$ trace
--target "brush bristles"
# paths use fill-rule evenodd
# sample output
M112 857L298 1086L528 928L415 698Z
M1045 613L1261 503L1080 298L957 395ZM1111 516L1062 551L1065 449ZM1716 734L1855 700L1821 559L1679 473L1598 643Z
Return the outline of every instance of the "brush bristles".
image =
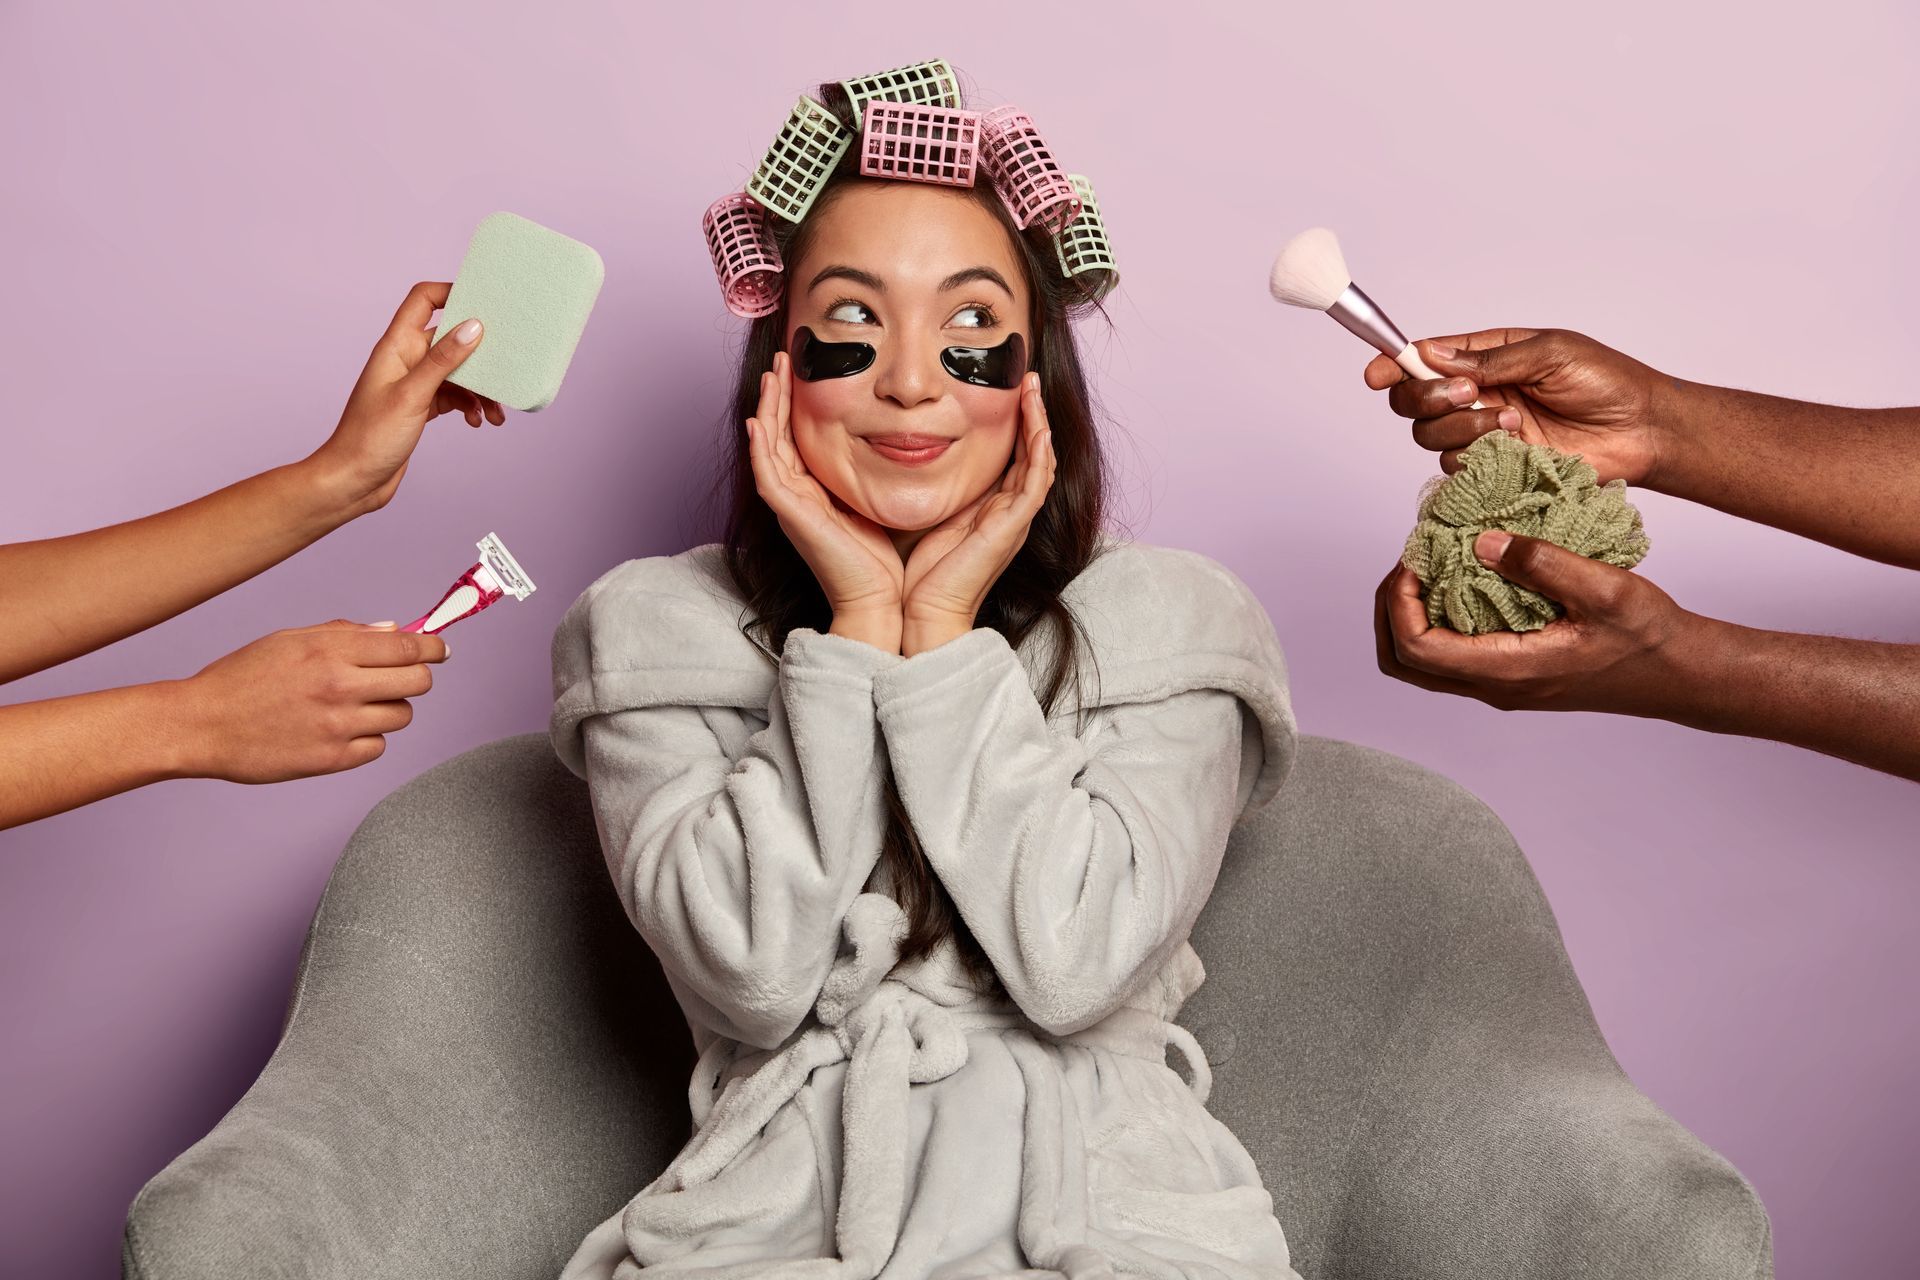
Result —
M1324 311L1332 305L1352 282L1335 233L1326 228L1317 227L1301 232L1288 243L1276 259L1270 278L1270 291L1275 299L1285 304Z

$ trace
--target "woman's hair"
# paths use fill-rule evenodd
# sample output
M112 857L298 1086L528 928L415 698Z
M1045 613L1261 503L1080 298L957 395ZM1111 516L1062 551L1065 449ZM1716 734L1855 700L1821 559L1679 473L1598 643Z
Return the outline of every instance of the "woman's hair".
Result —
M1030 289L1032 366L1038 373L1056 456L1056 476L1020 550L990 589L975 624L1001 632L1014 647L1048 617L1054 620L1053 660L1038 700L1049 712L1069 680L1079 681L1082 649L1078 622L1060 599L1061 592L1096 556L1105 514L1106 472L1090 398L1068 318L1100 306L1086 288L1060 272L1052 239L1042 228L1018 229L984 174L973 187L951 189L971 196L997 216L1014 246ZM784 342L794 281L789 274L779 310L753 321L744 342L734 402L723 438L732 439L731 452L721 458L712 500L726 505L723 539L727 569L748 606L741 631L774 660L793 628L829 629L832 611L810 567L785 535L775 514L758 493L742 422L758 412L760 378ZM923 955L951 935L969 972L983 987L993 980L990 965L935 876L889 773L884 794L890 817L881 856L908 923L901 959ZM791 268L804 256L817 218L852 182L887 181L859 176L857 147L849 149L799 225L769 218L784 262ZM857 135L859 128L839 84L821 85L819 98Z

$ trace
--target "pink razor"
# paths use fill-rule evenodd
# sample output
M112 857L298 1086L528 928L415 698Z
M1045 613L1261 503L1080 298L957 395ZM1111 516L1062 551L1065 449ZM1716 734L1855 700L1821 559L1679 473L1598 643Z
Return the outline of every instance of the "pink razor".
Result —
M509 593L523 601L536 587L495 533L490 533L477 544L481 560L456 580L432 611L398 629L405 632L435 634L456 622L478 613Z

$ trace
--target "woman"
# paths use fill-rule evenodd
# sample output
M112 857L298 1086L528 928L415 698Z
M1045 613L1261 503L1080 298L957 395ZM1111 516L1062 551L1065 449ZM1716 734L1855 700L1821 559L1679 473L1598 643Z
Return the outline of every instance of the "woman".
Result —
M631 919L658 955L701 1051L689 1090L696 1134L668 1169L584 1240L563 1275L922 1277L1291 1276L1286 1242L1250 1156L1204 1108L1208 1068L1174 1016L1204 974L1187 940L1240 814L1275 795L1292 760L1295 735L1274 628L1246 586L1205 556L1103 539L1101 457L1067 314L1093 298L1062 272L1044 230L1021 231L991 189L860 177L844 160L795 226L779 228L786 293L751 329L743 357L726 542L620 565L583 592L555 634L555 747L589 786L606 858ZM950 351L1005 352L1017 334L1035 369L1007 386L979 385ZM1169 1044L1185 1051L1191 1084L1166 1065Z

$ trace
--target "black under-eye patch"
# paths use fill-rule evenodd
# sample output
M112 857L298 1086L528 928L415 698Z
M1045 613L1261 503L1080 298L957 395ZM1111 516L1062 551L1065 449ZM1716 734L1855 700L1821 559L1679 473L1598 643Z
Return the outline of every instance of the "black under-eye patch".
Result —
M999 345L990 348L955 346L944 348L941 354L942 367L955 379L971 384L999 389L1015 389L1027 371L1026 346L1023 336L1015 332ZM795 375L807 382L855 376L872 367L877 355L874 345L862 342L831 342L820 339L806 325L795 331L792 352Z
M876 357L876 349L870 344L862 342L829 342L818 339L809 328L802 326L794 335L792 354L795 374L804 381L813 382L825 379L855 376L870 368Z
M1000 389L1011 389L1018 386L1027 371L1026 346L1022 335L1015 332L999 345L991 348L952 346L944 349L941 357L943 366L951 376L963 382Z

